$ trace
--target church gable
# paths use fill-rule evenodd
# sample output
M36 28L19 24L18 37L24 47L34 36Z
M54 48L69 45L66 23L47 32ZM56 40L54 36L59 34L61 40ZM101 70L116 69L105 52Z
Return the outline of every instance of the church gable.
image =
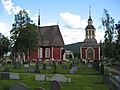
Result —
M50 46L63 47L64 46L64 42L60 31L58 25L54 25L52 26L48 26L40 27L39 32L41 36L42 40L41 38L42 42L41 40L42 43L42 46ZM39 39L39 41L40 41L40 40Z

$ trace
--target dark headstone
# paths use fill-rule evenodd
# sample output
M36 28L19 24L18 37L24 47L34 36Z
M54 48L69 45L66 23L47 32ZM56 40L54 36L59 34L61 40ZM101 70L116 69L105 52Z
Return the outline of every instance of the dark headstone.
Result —
M9 72L9 68L4 68L3 72Z
M53 61L53 71L54 69L53 73L56 73L57 71L57 66L55 61Z
M52 81L51 83L50 90L60 90L60 85L58 81Z
M94 60L93 64L93 68L97 71L99 71L99 60Z
M14 85L9 89L12 90L29 90L29 89L25 84L21 83Z
M38 73L40 72L39 67L39 59L37 59L36 63L36 67L35 72Z
M22 66L20 61L16 61L15 63L14 61L14 68L16 69L20 69Z
M34 89L36 90L45 90L45 89L41 87L37 87L37 88Z
M9 72L1 72L1 79L5 80L9 79Z
M44 62L43 67L42 69L46 70L47 68L45 63Z
M104 74L104 66L102 62L100 70L101 74Z

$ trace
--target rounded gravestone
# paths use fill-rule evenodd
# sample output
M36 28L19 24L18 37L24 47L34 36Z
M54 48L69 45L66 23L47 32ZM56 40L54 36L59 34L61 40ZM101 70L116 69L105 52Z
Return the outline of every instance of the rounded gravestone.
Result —
M60 83L57 81L52 81L51 83L50 90L60 90Z

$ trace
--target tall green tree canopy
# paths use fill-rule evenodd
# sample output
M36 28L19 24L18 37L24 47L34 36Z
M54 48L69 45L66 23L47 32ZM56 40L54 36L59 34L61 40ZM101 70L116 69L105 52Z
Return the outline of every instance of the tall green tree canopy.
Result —
M15 16L14 22L12 26L13 27L11 31L10 30L11 36L11 44L13 48L13 51L19 53L23 52L26 53L28 49L31 50L33 50L37 47L38 43L38 36L36 28L37 30L37 28L35 24L34 25L31 19L30 21L30 17L29 17L27 12L24 10L22 10L17 14Z
M114 47L113 44L112 44L114 39L113 35L115 30L114 27L114 19L111 17L106 9L104 9L104 14L102 18L102 24L104 28L105 32L104 39L105 37L104 42L104 52L105 56L110 57L111 57L115 54L113 52L114 48L113 50Z
M5 53L6 55L9 50L10 48L10 42L8 38L9 37L6 37L0 33L0 57L2 58Z
M120 60L120 20L117 24L115 24L116 27L114 28L118 31L117 32L116 38L117 36L116 43L116 50L117 56L116 54L117 58L119 58Z

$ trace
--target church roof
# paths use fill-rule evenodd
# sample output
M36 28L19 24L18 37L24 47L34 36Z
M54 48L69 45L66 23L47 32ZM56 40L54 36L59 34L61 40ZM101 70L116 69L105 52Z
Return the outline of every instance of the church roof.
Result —
M96 39L94 38L86 38L82 44L81 47L99 47L99 44L98 44Z
M57 46L55 47L59 46L60 47L64 46L64 42L62 36L58 25L55 25L51 26L46 26L40 27L39 32L39 45L42 46Z
M93 25L87 25L85 29L85 30L88 29L95 29Z

